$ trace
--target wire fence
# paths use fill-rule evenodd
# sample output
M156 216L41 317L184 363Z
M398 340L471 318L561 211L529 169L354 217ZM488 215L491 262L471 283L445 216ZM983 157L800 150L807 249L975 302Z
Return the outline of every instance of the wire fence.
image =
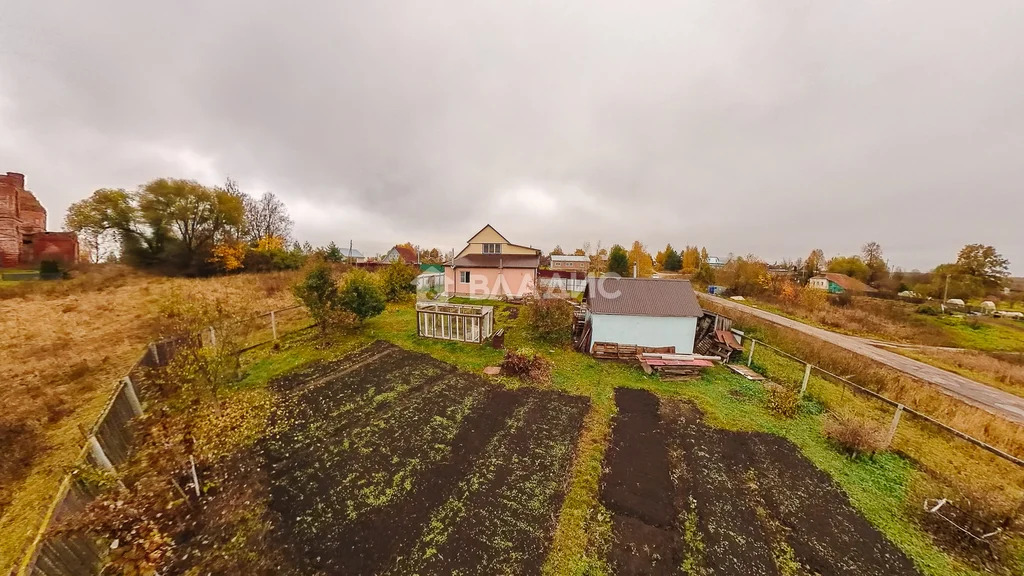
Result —
M157 392L144 385L146 370L167 366L173 359L179 348L189 339L198 337L204 346L217 345L218 328L208 327L198 335L170 338L149 344L140 358L116 385L98 419L86 435L86 441L73 465L76 469L85 463L115 475L130 457L134 440L133 421L144 413L145 400ZM98 495L97 488L73 472L65 475L33 539L12 574L48 576L89 576L100 573L107 550L93 538L80 534L49 534L50 529L65 519L84 510ZM239 353L276 341L284 334L305 329L314 325L302 306L292 306L236 321L219 329L230 328L234 333L242 335Z
M920 427L928 427L926 433L943 435L951 443L962 443L981 450L994 457L1024 470L1024 460L1003 450L856 383L845 377L833 373L759 340L746 336L744 340L744 352L743 361L749 366L769 377L800 388L800 394L816 398L826 406L836 408L841 407L859 417L865 418L887 426L887 446L907 453L912 456L918 456L922 442ZM767 360L758 359L769 354L773 357Z

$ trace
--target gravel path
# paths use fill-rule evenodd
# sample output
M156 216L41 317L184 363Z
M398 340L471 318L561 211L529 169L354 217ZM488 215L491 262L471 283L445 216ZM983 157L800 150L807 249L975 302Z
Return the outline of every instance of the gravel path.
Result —
M1024 425L1024 398L1003 391L956 374L875 346L868 339L836 333L756 308L725 299L699 294L700 299L711 301L721 306L753 315L776 324L802 332L866 357L935 385L947 394L1013 422Z

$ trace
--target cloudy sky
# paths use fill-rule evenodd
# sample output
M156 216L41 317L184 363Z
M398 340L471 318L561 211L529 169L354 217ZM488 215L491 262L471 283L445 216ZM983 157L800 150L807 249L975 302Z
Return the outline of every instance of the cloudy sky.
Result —
M1024 1L748 1L650 2L594 1L339 1L267 2L260 0L146 1L0 0L0 171L21 171L49 211L51 228L59 227L67 205L101 187L134 187L157 176L186 177L217 185L229 174L248 192L273 191L285 200L296 222L295 236L316 244L350 240L370 254L405 240L426 246L457 247L488 222L513 241L544 248L643 241L652 248L698 242L717 255L755 253L767 259L803 256L817 246L830 255L857 251L867 240L879 241L894 265L923 269L951 259L965 242L993 243L1024 275Z

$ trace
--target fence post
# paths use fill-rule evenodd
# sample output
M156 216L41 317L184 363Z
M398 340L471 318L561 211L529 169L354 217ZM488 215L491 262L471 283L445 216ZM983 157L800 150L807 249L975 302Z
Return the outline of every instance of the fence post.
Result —
M800 391L800 396L803 396L805 393L807 388L812 367L809 363L806 363L806 367Z
M124 385L124 392L135 416L143 416L143 410L129 375L123 379Z
M748 361L747 366L749 367L751 366L755 348L756 342L757 341L752 338L751 339L751 346L748 358Z
M215 330L213 326L209 326L210 346L215 348L217 344L216 339L216 335Z
M885 447L888 448L891 444L894 438L904 407L902 404L898 404L889 429L887 438L885 443Z
M160 361L159 357L158 348L155 343L149 343L149 349L150 353L153 359L154 364L158 367L160 366Z
M278 336L275 311L271 310L270 314L272 329L273 340L277 341Z
M88 439L91 454L96 462L102 469L116 475L116 469L103 450L98 440L95 435L90 435Z

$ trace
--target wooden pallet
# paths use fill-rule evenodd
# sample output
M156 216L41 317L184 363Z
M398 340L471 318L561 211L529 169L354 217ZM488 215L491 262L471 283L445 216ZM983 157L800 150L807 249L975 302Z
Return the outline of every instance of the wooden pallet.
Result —
M593 346L591 353L593 357L600 359L610 359L636 361L638 354L645 353L666 353L670 354L675 352L675 346L661 347L649 347L603 342L596 342Z

